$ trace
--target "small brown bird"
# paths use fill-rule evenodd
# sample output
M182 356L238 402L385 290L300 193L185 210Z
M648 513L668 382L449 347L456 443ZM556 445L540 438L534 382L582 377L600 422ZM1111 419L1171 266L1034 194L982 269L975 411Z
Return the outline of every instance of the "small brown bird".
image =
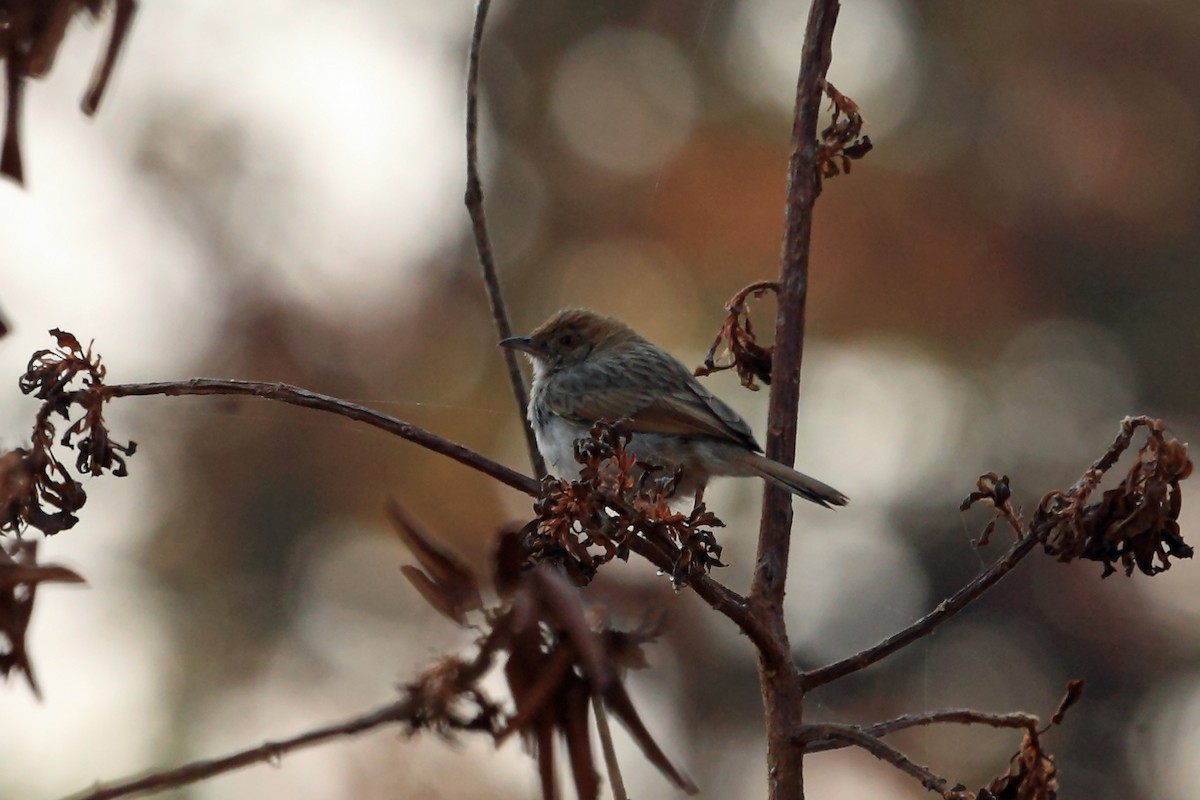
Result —
M596 420L629 420L633 437L629 446L639 460L683 470L679 495L701 494L711 476L759 476L821 506L846 505L848 498L834 488L765 457L747 424L733 409L707 391L680 362L618 320L584 309L568 309L558 312L527 336L505 338L499 345L524 351L534 368L529 413L539 449L553 474L563 477L576 477L581 466L574 460L574 442L587 436Z

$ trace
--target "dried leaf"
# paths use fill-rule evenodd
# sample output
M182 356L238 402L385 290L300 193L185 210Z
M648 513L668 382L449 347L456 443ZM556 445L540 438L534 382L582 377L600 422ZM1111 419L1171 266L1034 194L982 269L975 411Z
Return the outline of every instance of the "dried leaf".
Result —
M401 567L402 572L432 606L449 618L461 625L466 625L466 614L482 608L483 603L475 576L461 559L430 536L393 500L388 500L387 513L400 537L416 557L426 572L411 566Z
M599 567L615 558L628 558L630 537L641 537L675 554L676 562L672 577L678 587L686 584L693 578L723 564L719 560L720 548L711 529L724 524L698 502L687 515L670 507L683 472L666 473L661 467L638 462L626 448L631 436L627 425L602 421L594 425L589 436L576 442L576 457L582 467L579 481L546 478L534 507L537 516L520 531L527 566L547 561L559 567L577 586L591 581Z
M82 102L83 111L91 116L97 108L110 78L115 61L122 47L136 9L136 0L57 0L6 0L3 9L3 24L0 28L0 57L5 63L7 105L3 151L0 157L0 172L19 183L24 182L20 141L20 122L24 79L41 77L50 71L72 17L83 12L97 18L108 5L116 6L107 47L97 66Z
M1046 493L1029 523L1012 508L1008 478L989 473L979 478L978 489L962 501L962 511L980 501L993 505L997 518L988 524L978 544L985 545L997 520L1005 520L1019 538L1027 530L1038 537L1045 551L1064 563L1080 558L1104 562L1103 578L1114 573L1119 562L1128 576L1136 569L1151 576L1170 568L1170 558L1192 558L1194 549L1184 542L1178 520L1183 506L1180 484L1193 470L1184 442L1165 438L1163 421L1143 416L1123 419L1121 430L1111 446L1068 491L1057 490ZM1137 459L1120 485L1103 493L1099 502L1089 502L1105 475L1129 447L1135 431L1144 426L1149 434L1138 452Z
M83 578L73 571L62 566L37 564L37 543L29 540L0 541L0 676L6 676L14 670L23 674L35 694L40 698L40 690L28 654L25 637L34 606L39 584L49 582L83 583Z
M1008 771L979 792L979 800L1057 800L1057 769L1053 759L1042 750L1036 738L1026 732L1020 750L1012 757Z
M588 718L590 699L587 685L577 678L571 681L560 706L561 728L565 741L574 782L579 800L595 800L599 797L600 783L593 756Z
M753 328L746 303L749 296L759 298L768 291L778 291L778 284L773 282L759 282L745 287L732 297L725 305L727 316L706 356L703 366L696 368L695 376L704 376L732 368L736 370L743 386L753 391L759 390L755 378L766 384L770 384L773 359L773 346L764 347L758 344ZM718 357L717 349L724 346L723 352Z
M620 720L642 750L643 754L675 785L690 795L697 794L699 790L690 777L675 767L658 745L643 724L623 685L617 682L603 697L604 703L614 716Z
M1046 552L1065 562L1080 558L1104 562L1104 577L1115 572L1114 564L1121 563L1127 576L1136 569L1151 576L1170 568L1170 557L1191 558L1194 550L1184 542L1178 520L1183 502L1179 483L1190 475L1193 468L1184 443L1164 437L1164 422L1144 416L1124 419L1122 429L1115 442L1071 490L1050 492L1043 498L1030 525L1039 534ZM1146 427L1148 435L1127 475L1118 487L1103 492L1098 503L1087 502L1103 477L1130 445L1135 429Z
M818 143L815 163L818 171L818 179L835 177L843 172L850 174L852 161L862 158L874 148L869 136L861 135L863 119L856 103L838 91L833 85L826 81L824 86L825 92L832 102L833 114L830 124L822 132Z

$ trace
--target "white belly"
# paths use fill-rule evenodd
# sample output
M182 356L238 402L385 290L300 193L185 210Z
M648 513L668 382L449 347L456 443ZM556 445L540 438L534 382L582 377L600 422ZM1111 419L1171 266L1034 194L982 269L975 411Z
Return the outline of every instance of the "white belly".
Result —
M538 448L546 462L550 472L557 477L575 479L579 477L581 465L574 459L574 445L577 439L588 437L589 429L567 421L560 417L549 415L546 424L534 427Z

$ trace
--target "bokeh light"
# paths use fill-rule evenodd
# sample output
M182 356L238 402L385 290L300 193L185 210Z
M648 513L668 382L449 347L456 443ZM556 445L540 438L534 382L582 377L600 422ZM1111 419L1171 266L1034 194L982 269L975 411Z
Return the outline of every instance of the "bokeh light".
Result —
M673 42L644 31L601 29L575 44L565 55L550 93L551 115L558 129L575 154L599 167L621 173L637 174L654 170L681 147L690 132L697 110L697 95L689 63Z

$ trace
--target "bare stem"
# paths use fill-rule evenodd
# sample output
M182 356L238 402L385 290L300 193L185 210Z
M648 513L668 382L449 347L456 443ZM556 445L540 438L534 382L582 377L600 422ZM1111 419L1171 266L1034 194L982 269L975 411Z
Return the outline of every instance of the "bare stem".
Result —
M819 188L816 158L816 133L825 77L831 60L831 40L840 5L837 0L815 0L810 8L797 89L788 176L785 227L780 278L777 287L777 313L768 418L767 457L786 464L794 463L801 367L802 361L813 209ZM756 568L751 595L777 607L782 603L788 559L792 515L791 494L774 484L766 485Z
M790 653L776 637L761 615L754 612L748 600L718 581L705 574L692 579L688 585L711 607L732 621L751 641L759 651L760 660L779 670L793 670ZM629 537L628 544L630 549L668 574L674 568L675 557L648 541L639 537Z
M332 413L370 425L439 453L486 474L507 485L532 496L539 493L539 482L463 446L409 423L354 403L285 384L198 378L184 381L106 385L98 387L106 399L116 397L162 395L167 396L198 395L235 395L252 396Z
M320 744L335 738L356 735L383 726L406 721L411 718L416 704L408 697L365 714L337 723L311 730L289 738L252 747L217 758L194 761L183 766L96 788L71 796L71 800L109 800L143 794L151 794L186 785L257 763L276 763L284 755L293 751Z
M845 675L865 668L933 632L936 628L975 600L1012 570L1030 552L1040 539L1036 533L1030 532L1017 541L1007 553L955 594L943 601L930 613L898 632L874 645L846 658L817 669L802 674L801 679L807 691Z
M780 277L777 289L777 306L766 456L787 465L794 462L813 208L819 190L816 133L825 77L831 60L831 40L840 5L838 0L812 0L801 56L791 141ZM769 800L803 800L803 750L793 745L803 719L803 686L790 662L785 670L771 663L760 646L759 671L766 725ZM770 483L765 489L755 570L750 595L751 606L766 625L777 648L790 652L783 610L792 518L791 494Z
M616 755L607 713L601 696L593 693L592 704L609 780L613 800L629 800L624 784L618 761Z
M491 0L478 0L470 43L466 92L466 125L467 185L464 199L471 219L475 244L481 268L483 281L489 298L492 315L500 340L513 335L498 277L483 206L483 194L478 165L478 97L479 63L484 27ZM521 418L531 462L536 475L540 479L547 474L544 461L538 449L535 436L527 418L528 397L514 350L504 348L502 352L514 396Z
M890 720L859 728L864 733L870 736L879 737L910 728L934 724L976 724L999 728L1024 729L1036 736L1039 723L1038 717L1023 713L993 714L967 709L942 709L897 717ZM832 738L806 739L805 751L811 753L843 748L852 744L848 740Z
M946 779L915 763L903 753L887 744L880 739L855 726L830 723L805 726L805 736L817 741L831 740L844 742L848 746L857 746L919 780L926 789L940 794L948 800L965 800L971 795L960 787L951 787Z

